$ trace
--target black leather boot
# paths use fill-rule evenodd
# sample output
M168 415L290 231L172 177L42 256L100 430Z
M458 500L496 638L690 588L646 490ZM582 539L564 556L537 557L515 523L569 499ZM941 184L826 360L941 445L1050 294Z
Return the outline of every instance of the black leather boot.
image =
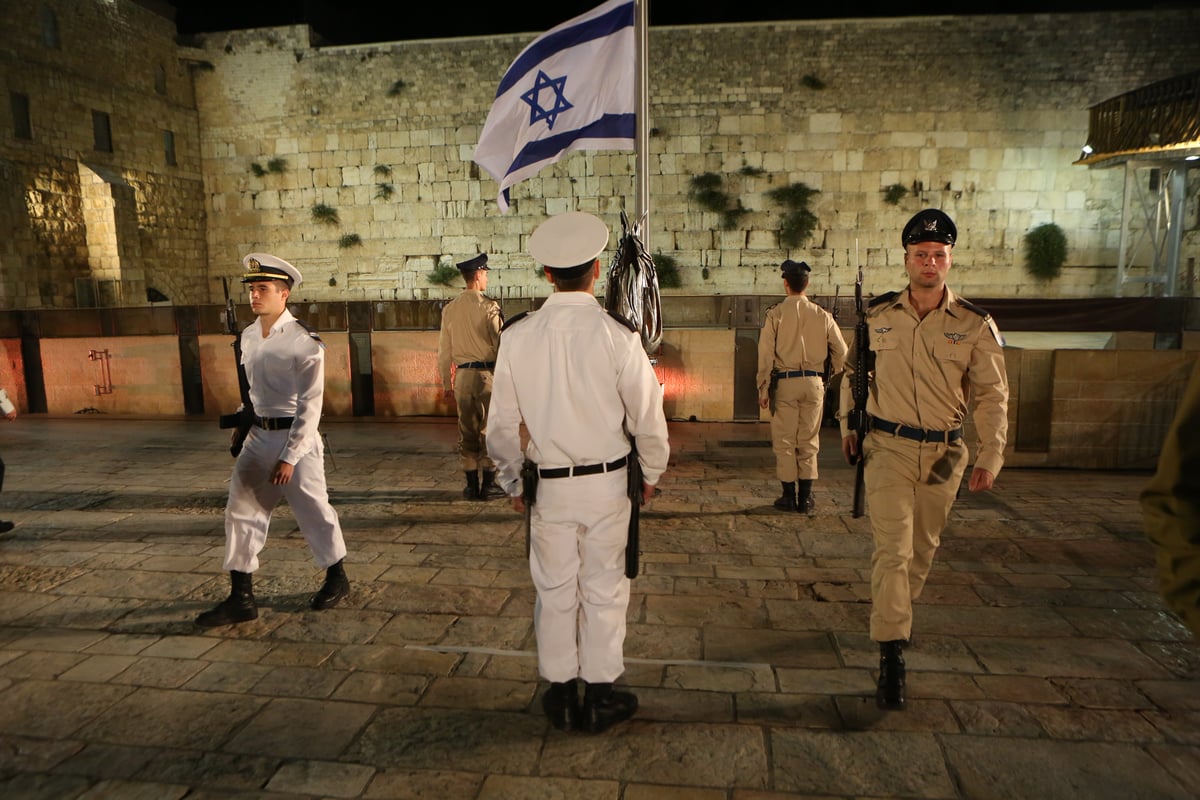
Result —
M887 710L905 710L904 690L905 686L905 663L903 657L904 640L895 640L880 643L880 666L876 697L877 707Z
M781 497L775 500L773 505L777 509L785 511L792 511L796 510L796 486L795 482L781 482L782 492Z
M477 471L465 471L466 482L466 486L463 491L464 498L470 500L477 500L481 499L479 478Z
M808 513L814 508L815 504L812 493L813 480L802 480L797 481L797 487L796 510L802 513Z
M350 585L343 566L343 560L327 568L325 582L318 592L312 598L310 604L313 610L322 610L333 608L350 593Z
M542 703L544 712L556 729L564 731L574 730L578 727L580 710L578 691L578 683L576 679L564 682L553 682L543 696Z
M231 570L231 592L228 598L209 611L201 613L196 619L196 625L207 628L223 626L253 620L259 616L252 589L252 574Z
M480 499L487 500L504 496L504 491L495 483L496 475L495 470L488 470L486 469L482 471L482 482L479 489Z
M580 728L590 733L599 733L617 723L632 718L638 706L637 696L630 692L614 691L612 683L585 683L585 689Z

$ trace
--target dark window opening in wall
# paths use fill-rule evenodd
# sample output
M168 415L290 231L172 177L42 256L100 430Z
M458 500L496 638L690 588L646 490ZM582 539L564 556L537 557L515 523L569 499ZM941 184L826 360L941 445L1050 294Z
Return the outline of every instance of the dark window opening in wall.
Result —
M163 130L163 138L165 161L168 166L177 166L175 143L175 136L172 130Z
M161 65L158 65L155 69L155 74L154 81L156 94L163 95L167 94L166 72L165 68Z
M92 308L96 307L96 291L95 282L89 278L75 278L75 296L77 308Z
M10 94L14 136L19 139L32 139L32 133L30 116L29 97L24 94L14 92Z
M42 5L40 9L40 17L42 42L45 47L53 49L59 49L60 43L57 18L55 12L48 5Z
M113 152L113 148L109 115L107 112L97 111L93 110L92 114L93 120L94 144L94 150L102 152Z

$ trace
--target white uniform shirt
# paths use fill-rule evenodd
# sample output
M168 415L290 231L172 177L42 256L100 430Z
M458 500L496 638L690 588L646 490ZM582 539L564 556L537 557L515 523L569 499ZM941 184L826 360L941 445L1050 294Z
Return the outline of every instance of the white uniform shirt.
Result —
M6 392L4 389L0 389L0 415L6 415L16 410L15 407L8 397Z
M318 427L323 405L324 377L324 345L297 321L290 311L285 309L265 338L262 334L262 325L256 322L244 330L241 338L242 360L250 387L250 395L256 416L271 418L280 417L294 417L286 446L279 459L293 465L318 442Z
M607 314L591 294L580 292L557 292L548 297L542 308L503 332L497 357L487 436L488 451L498 468L498 482L510 496L520 494L519 477L523 460L518 426L524 421L529 434L528 457L544 468L612 462L630 451L625 429L635 438L645 483L655 485L667 466L669 446L660 385L641 345L640 337Z

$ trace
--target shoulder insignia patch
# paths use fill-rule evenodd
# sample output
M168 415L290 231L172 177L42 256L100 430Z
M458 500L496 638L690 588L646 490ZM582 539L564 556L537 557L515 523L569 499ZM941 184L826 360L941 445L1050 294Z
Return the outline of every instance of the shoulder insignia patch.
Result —
M507 330L511 327L527 317L534 312L526 311L515 315L509 319L503 320L502 325L501 332Z
M606 313L612 318L632 332L637 333L638 329L634 323L623 316L611 310L607 310Z
M989 314L986 310L959 297L957 300L958 304L964 308L982 317L988 318Z
M296 318L295 321L301 328L305 330L310 338L311 338L322 348L327 347L321 339L315 327L314 327L302 320Z
M876 306L893 301L900 293L896 291L892 291L870 299L868 303L868 307L873 308Z
M307 332L310 337L319 342L321 341L318 333L315 327L297 318L295 321Z

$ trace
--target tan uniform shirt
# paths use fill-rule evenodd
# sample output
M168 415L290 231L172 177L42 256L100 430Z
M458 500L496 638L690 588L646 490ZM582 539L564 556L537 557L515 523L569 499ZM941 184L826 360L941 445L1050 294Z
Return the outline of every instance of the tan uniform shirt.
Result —
M450 366L470 362L494 362L496 358L502 321L500 307L498 303L477 290L467 289L443 308L438 350L438 368L443 388L447 390L453 389Z
M768 310L759 339L757 381L760 399L766 396L772 370L788 371L801 370L823 372L827 354L832 356L832 376L842 371L848 346L831 314L802 295L791 295Z
M868 393L867 413L888 421L928 430L948 431L962 426L970 400L976 403L974 419L980 440L975 465L997 476L1002 466L1007 434L1008 386L1001 338L991 318L973 311L947 287L941 304L921 319L911 305L908 288L887 301L872 306L867 313L870 346L875 356L875 369ZM841 426L843 438L849 434L847 415L853 404L850 392L855 358L848 359L841 392Z

